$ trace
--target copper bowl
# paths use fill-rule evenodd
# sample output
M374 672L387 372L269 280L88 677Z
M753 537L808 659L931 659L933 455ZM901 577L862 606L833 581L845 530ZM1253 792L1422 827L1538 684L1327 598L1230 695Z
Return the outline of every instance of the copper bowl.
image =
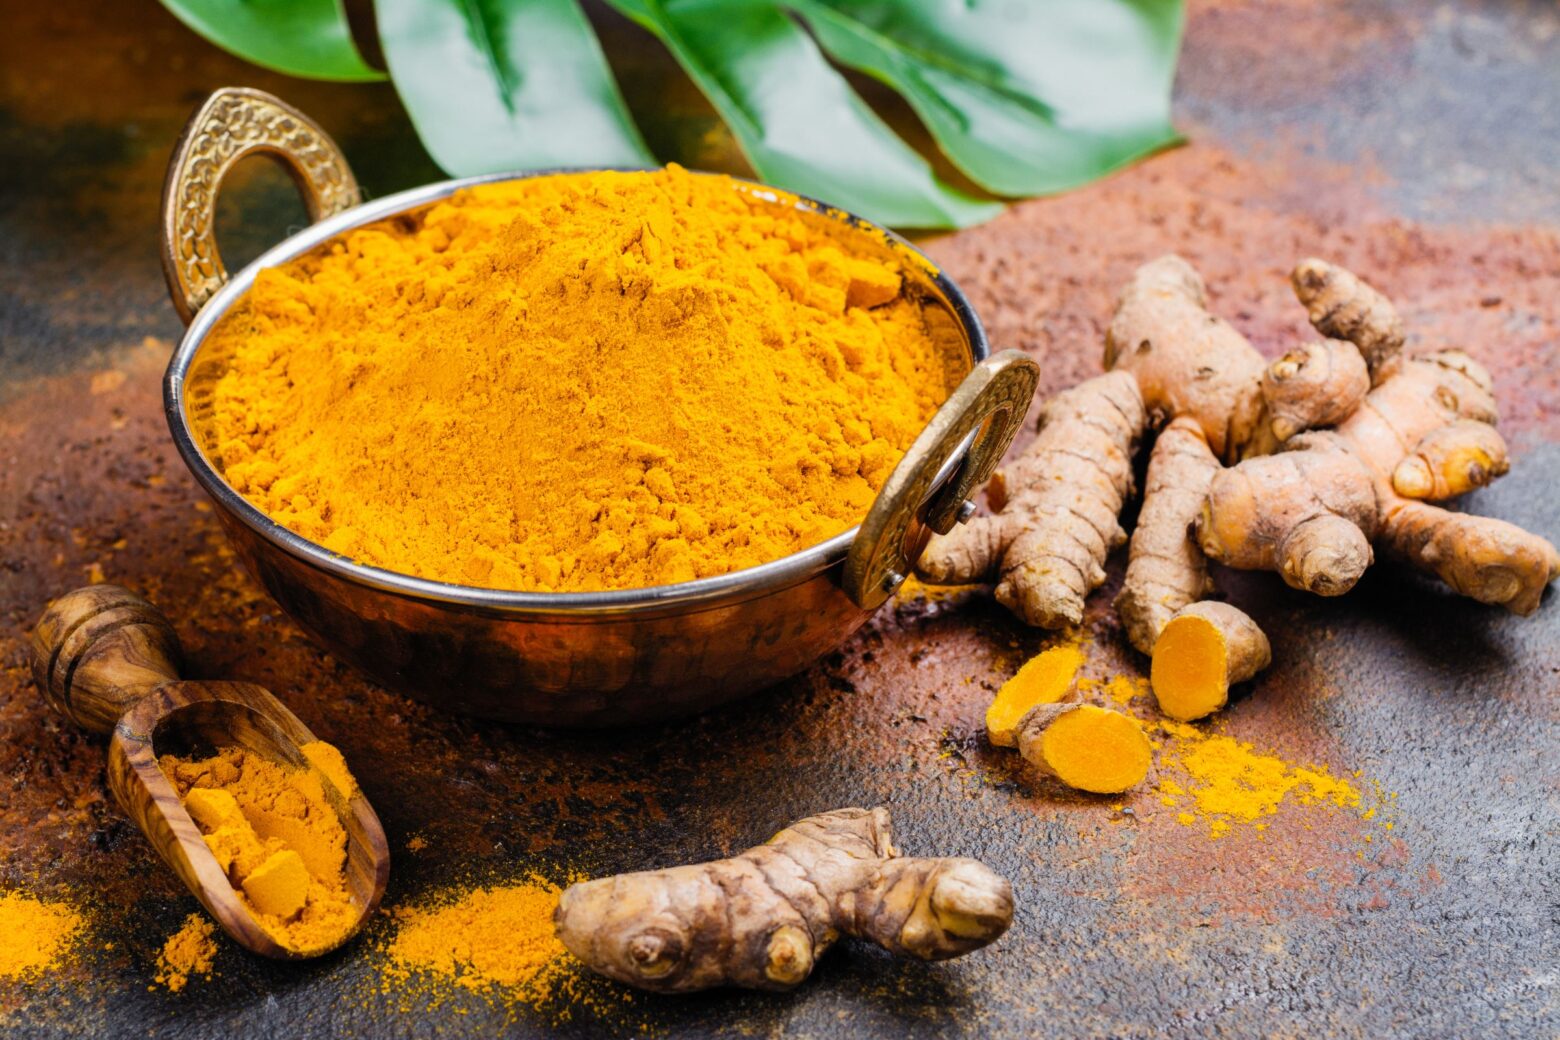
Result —
M190 324L165 376L165 411L177 450L212 501L237 555L287 614L334 652L378 682L440 708L499 720L558 726L600 726L644 723L701 711L790 677L841 645L896 590L931 531L946 531L970 513L969 496L984 483L1022 424L1039 376L1034 362L1012 350L991 358L984 332L963 294L907 243L887 231L885 240L925 265L906 285L920 297L933 332L970 358L970 374L929 423L893 472L862 525L781 559L721 576L643 589L580 593L511 592L438 582L373 567L339 556L275 523L229 485L196 434L225 361L204 348L211 330L248 289L259 270L292 260L347 230L429 205L469 185L566 171L540 171L449 180L361 204L354 177L331 139L302 113L259 91L231 88L218 91L197 111L174 153L164 194L164 264L176 307ZM213 234L216 194L224 175L241 159L256 152L279 158L292 173L316 223L280 243L236 275L225 274ZM873 225L817 202L793 203L859 227Z

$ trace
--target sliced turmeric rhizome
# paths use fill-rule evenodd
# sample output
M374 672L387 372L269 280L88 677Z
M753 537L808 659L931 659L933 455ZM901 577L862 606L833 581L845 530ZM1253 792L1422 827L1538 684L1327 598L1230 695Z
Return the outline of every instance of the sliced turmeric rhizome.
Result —
M1027 714L1018 726L1017 745L1021 755L1043 772L1078 790L1100 794L1124 792L1146 779L1152 760L1151 745L1140 723L1129 715L1090 704L1069 703L1038 706Z
M986 712L986 725L989 739L993 745L1001 747L1017 747L1017 725L1029 711L1038 705L1054 703L1063 699L1072 688L1075 676L1084 661L1084 654L1075 646L1065 645L1048 649L1025 663L1013 677L1003 684Z

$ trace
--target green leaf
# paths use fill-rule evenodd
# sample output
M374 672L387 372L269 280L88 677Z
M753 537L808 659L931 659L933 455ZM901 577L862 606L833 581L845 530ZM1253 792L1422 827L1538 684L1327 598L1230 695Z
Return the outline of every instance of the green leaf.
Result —
M394 82L426 148L443 169L455 175L565 166L647 166L655 163L630 117L589 23L575 0L375 0L381 40Z
M710 100L729 127L760 178L781 187L837 205L884 224L909 227L964 227L993 217L1002 207L964 194L938 180L925 160L889 129L832 67L805 32L771 0L608 0L617 9L658 36Z
M832 0L780 0L804 18L826 50L841 63L885 81L909 101L950 159L974 180L997 193L1016 195L1052 193L1076 186L1179 139L1170 122L1170 92L1183 21L1181 0Z
M341 0L162 0L165 7L186 25L216 45L252 63L295 76L331 80L368 81L385 79L384 74L365 63L354 45Z

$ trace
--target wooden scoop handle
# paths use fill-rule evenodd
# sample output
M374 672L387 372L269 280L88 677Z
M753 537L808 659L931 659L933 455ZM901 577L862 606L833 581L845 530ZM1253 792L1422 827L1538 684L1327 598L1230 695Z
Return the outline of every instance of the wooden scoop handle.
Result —
M149 602L120 585L100 584L73 590L48 604L36 626L32 637L34 677L51 704L79 726L97 733L110 733L128 709L158 685L178 678L182 653L176 633L165 615Z

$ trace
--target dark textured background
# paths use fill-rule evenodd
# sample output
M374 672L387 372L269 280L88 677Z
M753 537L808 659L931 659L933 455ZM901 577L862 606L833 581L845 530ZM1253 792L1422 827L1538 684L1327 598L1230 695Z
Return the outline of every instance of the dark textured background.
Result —
M729 711L657 730L614 736L554 735L446 718L364 683L306 640L237 569L204 503L172 452L159 411L158 375L180 327L166 299L156 255L156 203L167 151L185 117L208 89L236 82L271 89L311 112L339 139L371 195L436 178L388 88L303 83L247 67L194 38L148 0L103 4L8 4L0 46L0 884L86 902L93 933L69 967L35 986L0 986L0 1027L17 1036L567 1035L1230 1036L1560 1036L1560 606L1523 620L1457 600L1415 577L1380 567L1342 601L1310 601L1265 575L1222 575L1224 587L1274 635L1276 664L1225 717L1225 731L1296 760L1322 762L1398 796L1384 808L1395 824L1285 809L1265 833L1242 827L1218 841L1175 822L1150 793L1128 798L1129 814L1039 783L977 739L988 691L1043 640L982 600L901 603L812 672ZM846 804L889 804L908 850L976 854L1013 878L1020 905L1015 930L994 948L948 966L901 964L862 947L841 948L792 996L721 994L623 1004L605 984L571 1018L461 995L430 1012L428 994L379 993L375 935L309 965L264 964L224 945L216 977L175 996L149 987L156 950L194 905L104 794L101 745L49 715L27 678L25 634L45 598L100 576L136 587L167 608L184 636L195 675L261 681L346 751L397 852L387 906L459 880L656 866L744 847L798 815ZM1272 2L1194 3L1176 97L1190 145L1066 198L1021 204L993 224L928 246L973 298L999 346L1022 346L1043 362L1047 392L1094 372L1112 294L1134 265L1170 248L1186 252L1207 274L1219 308L1271 355L1303 333L1283 275L1298 256L1320 252L1357 268L1397 298L1422 346L1463 345L1494 370L1516 469L1469 505L1560 537L1560 15L1550 4ZM608 41L636 109L670 107L650 128L651 143L690 150L707 167L733 161L701 102L634 29L609 22ZM304 219L284 179L261 165L223 197L223 244L231 263L250 256ZM1088 617L1092 676L1139 668L1107 609L1121 561Z

